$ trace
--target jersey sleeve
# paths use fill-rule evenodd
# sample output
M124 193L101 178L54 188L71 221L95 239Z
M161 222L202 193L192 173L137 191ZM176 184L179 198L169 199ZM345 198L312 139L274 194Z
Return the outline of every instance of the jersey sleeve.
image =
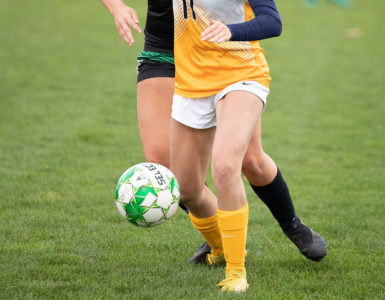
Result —
M274 0L248 0L249 4L252 9L255 16L252 20L246 22L227 25L231 32L232 36L230 40L233 41L249 41L260 40L278 36L282 33L282 24L280 16L276 6Z

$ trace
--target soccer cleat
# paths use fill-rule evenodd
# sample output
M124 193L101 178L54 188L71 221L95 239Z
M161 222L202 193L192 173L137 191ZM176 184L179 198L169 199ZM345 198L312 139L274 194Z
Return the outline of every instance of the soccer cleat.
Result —
M300 221L300 220L296 215L294 222L290 224L281 225L283 231L288 237L296 246L304 256L311 260L316 261L321 261L327 254L327 245L323 237L316 232Z
M227 271L226 272L226 278L220 282L217 286L221 287L221 291L228 292L237 292L237 293L246 291L248 289L248 285L246 277L246 270L235 270L231 269Z
M189 260L190 263L201 264L206 264L207 262L207 257L211 252L211 248L208 244L207 242L206 242L202 244L202 245L193 255Z

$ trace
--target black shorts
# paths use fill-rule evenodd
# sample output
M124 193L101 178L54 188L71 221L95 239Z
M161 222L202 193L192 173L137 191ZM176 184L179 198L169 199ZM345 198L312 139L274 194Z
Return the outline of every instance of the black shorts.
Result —
M137 83L146 79L154 78L159 77L164 77L175 78L175 65L170 63L160 63L150 62L144 61L146 62L142 62L138 65L137 72Z

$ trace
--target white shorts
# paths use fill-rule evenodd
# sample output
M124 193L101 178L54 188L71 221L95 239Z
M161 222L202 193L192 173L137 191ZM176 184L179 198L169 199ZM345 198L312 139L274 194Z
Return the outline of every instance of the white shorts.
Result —
M247 91L256 95L261 99L265 107L266 103L266 99L269 93L269 89L255 81L242 81L229 86L217 94L208 97L200 98L186 98L175 94L173 98L172 111L172 118L181 123L189 127L197 129L205 129L217 126L216 125L216 103L229 93L229 92L237 90L242 91Z

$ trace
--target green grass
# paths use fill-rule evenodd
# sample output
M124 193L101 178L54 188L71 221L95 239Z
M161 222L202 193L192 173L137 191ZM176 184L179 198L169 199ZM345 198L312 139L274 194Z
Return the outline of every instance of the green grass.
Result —
M212 299L385 299L385 208L383 204L385 193L385 101L385 44L383 38L385 23L385 5L380 1L356 0L352 9L344 10L323 2L318 9L305 8L300 1L280 1L279 6L284 23L284 32L280 38L263 42L273 78L263 125L264 148L278 163L290 187L299 217L325 236L329 246L329 254L320 264L307 261L284 236L267 210L248 188L250 211L247 266L250 289L244 296L222 295L214 285L223 277L223 269L189 265L185 262L203 241L181 211L168 223L156 228L147 229L137 228L123 221L114 204L114 189L117 179L126 168L143 160L136 122L136 56L141 49L143 37L136 35L137 43L133 48L126 47L117 34L111 17L97 1L43 0L1 0L0 5L0 299ZM135 5L140 13L143 26L146 0Z

